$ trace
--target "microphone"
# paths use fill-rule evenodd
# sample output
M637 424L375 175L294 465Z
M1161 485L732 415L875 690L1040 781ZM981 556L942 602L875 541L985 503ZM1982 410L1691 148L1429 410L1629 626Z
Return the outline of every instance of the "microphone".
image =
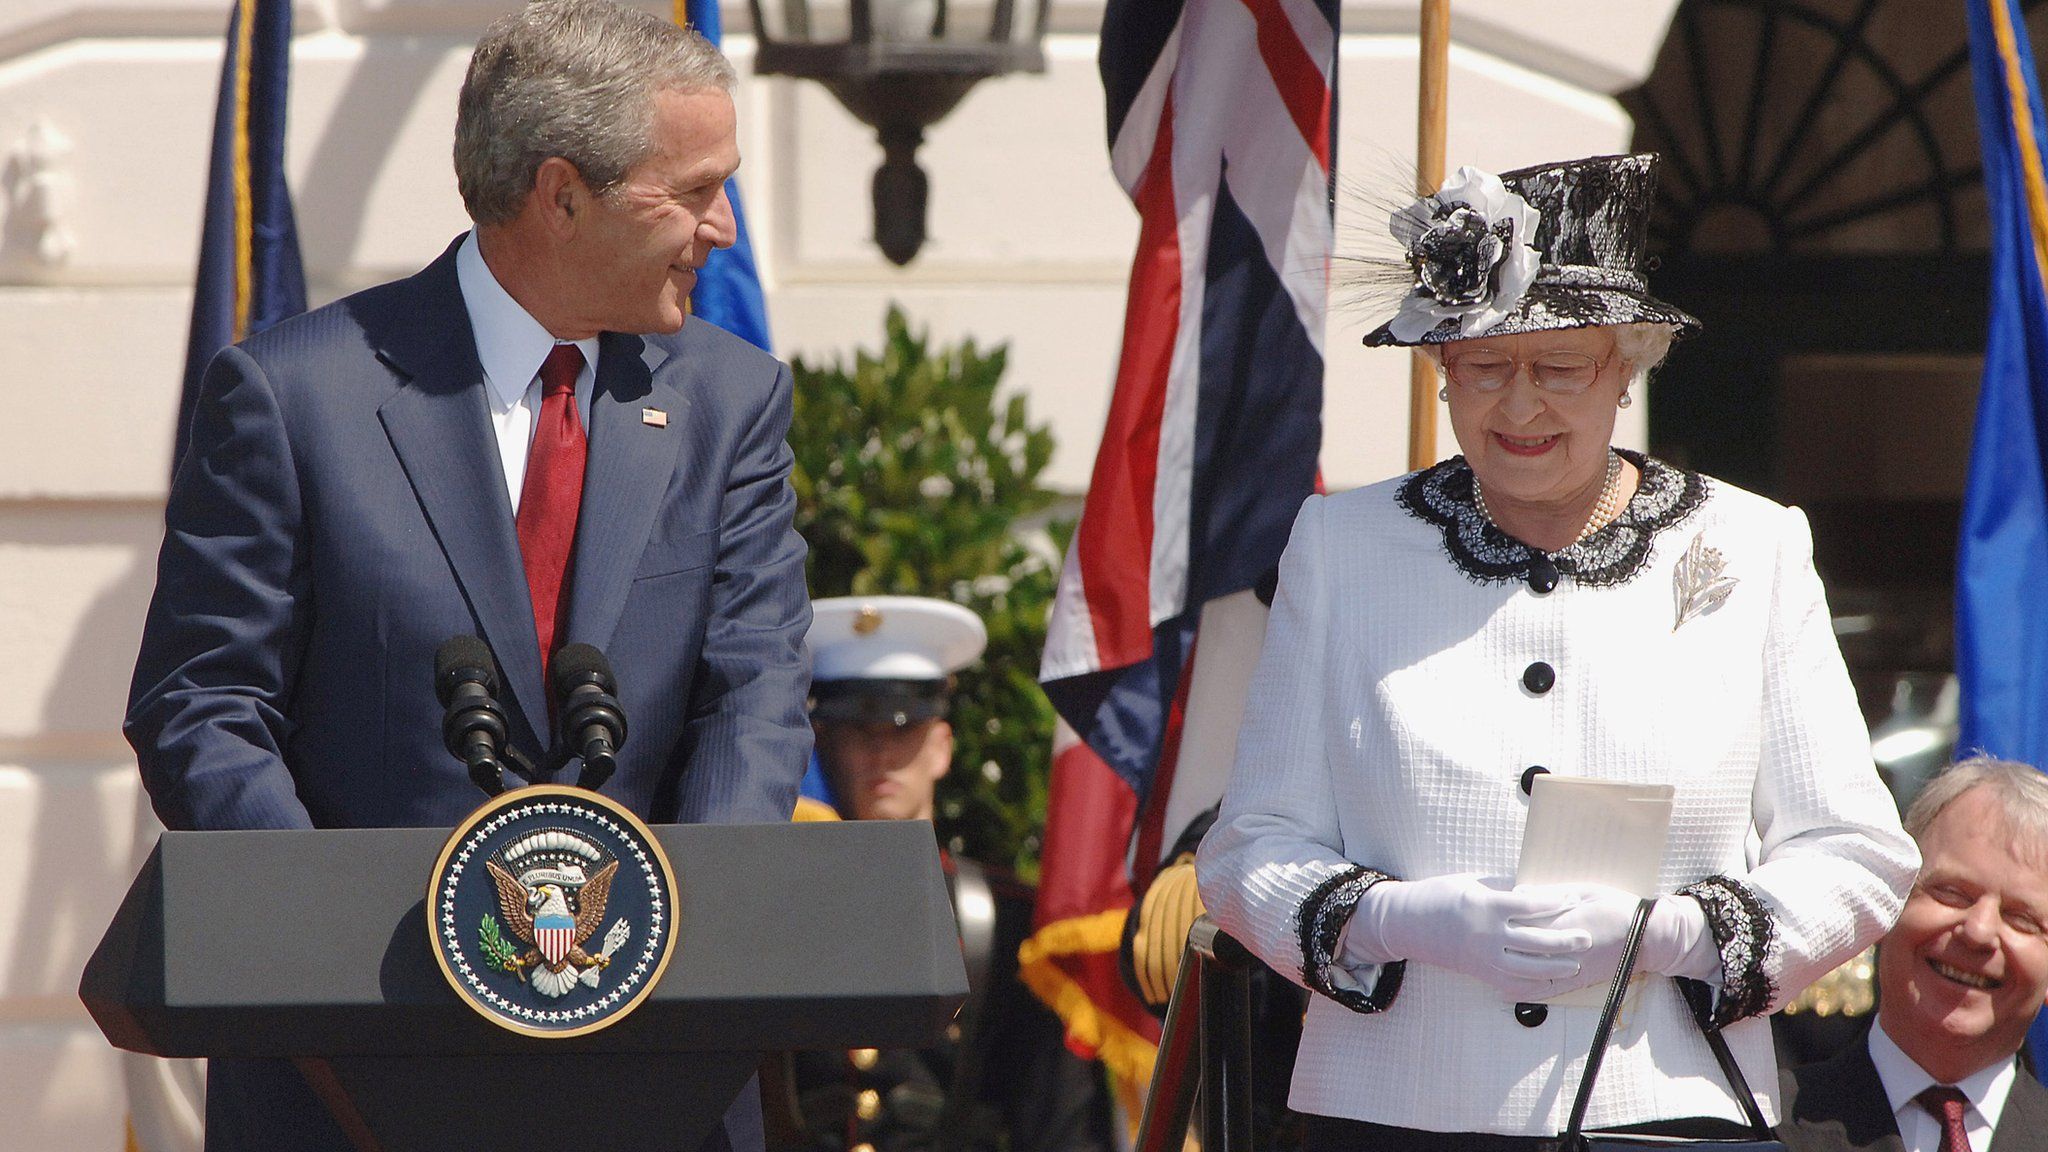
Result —
M503 764L499 757L507 739L506 716L494 699L499 686L494 659L487 645L476 636L463 634L451 637L440 646L435 657L435 684L437 697L446 710L442 730L444 743L450 753L465 764L471 778L487 795L494 796L504 791Z
M616 769L616 752L627 736L627 722L616 696L617 684L611 667L602 652L589 644L571 643L559 650L552 660L552 685L563 737L571 752L584 762L577 786L594 790L600 787Z

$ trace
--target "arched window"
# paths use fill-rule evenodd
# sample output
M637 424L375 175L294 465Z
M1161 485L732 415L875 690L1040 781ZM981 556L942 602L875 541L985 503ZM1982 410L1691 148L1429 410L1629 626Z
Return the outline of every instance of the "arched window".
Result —
M1946 253L1982 251L1988 243L1963 5L1922 0L1687 0L1678 11L1650 78L1620 99L1636 120L1635 146L1667 157L1654 243L1668 254L1772 251L1803 254ZM2048 0L2027 0L2022 6L2039 24Z

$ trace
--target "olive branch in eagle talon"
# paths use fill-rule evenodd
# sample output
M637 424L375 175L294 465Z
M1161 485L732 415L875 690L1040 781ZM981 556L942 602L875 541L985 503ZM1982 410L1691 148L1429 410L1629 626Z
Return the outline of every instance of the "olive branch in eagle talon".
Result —
M496 917L486 913L481 919L479 927L479 945L487 963L496 971L515 972L513 961L517 953L513 943L506 938Z
M594 955L581 948L603 919L611 883L619 863L613 859L579 887L571 946L558 964L547 961L535 941L535 918L546 913L568 914L568 897L562 885L543 882L530 889L494 860L485 862L497 887L500 909L516 938L528 947L508 960L505 969L520 977L537 966L557 974L573 966L579 975L590 969L607 967L610 961L609 951Z

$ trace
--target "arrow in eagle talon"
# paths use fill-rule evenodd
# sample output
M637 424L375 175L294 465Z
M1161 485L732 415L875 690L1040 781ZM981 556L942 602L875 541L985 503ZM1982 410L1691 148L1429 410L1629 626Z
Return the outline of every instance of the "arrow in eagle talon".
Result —
M602 948L595 958L596 964L583 970L578 977L585 984L592 987L597 986L600 970L608 966L612 956L625 942L630 934L629 925L622 919L614 921L607 931Z

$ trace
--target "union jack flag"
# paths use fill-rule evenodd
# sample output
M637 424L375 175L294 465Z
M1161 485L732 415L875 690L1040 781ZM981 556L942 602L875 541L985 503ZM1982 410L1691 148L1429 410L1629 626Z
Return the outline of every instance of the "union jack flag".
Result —
M1212 601L1252 588L1278 564L1296 509L1317 484L1325 313L1331 243L1338 0L1110 0L1099 49L1114 172L1140 213L1140 232L1110 413L1079 526L1065 561L1040 674L1049 698L1104 771L1055 772L1046 844L1061 836L1062 825L1125 810L1114 853L1046 854L1029 981L1068 1021L1071 1045L1101 1052L1118 1072L1144 1072L1150 1058L1124 1068L1114 1052L1131 1011L1095 1003L1088 971L1114 950L1130 888L1098 873L1105 858L1119 869L1134 832L1140 872L1156 863L1171 786L1201 611Z

